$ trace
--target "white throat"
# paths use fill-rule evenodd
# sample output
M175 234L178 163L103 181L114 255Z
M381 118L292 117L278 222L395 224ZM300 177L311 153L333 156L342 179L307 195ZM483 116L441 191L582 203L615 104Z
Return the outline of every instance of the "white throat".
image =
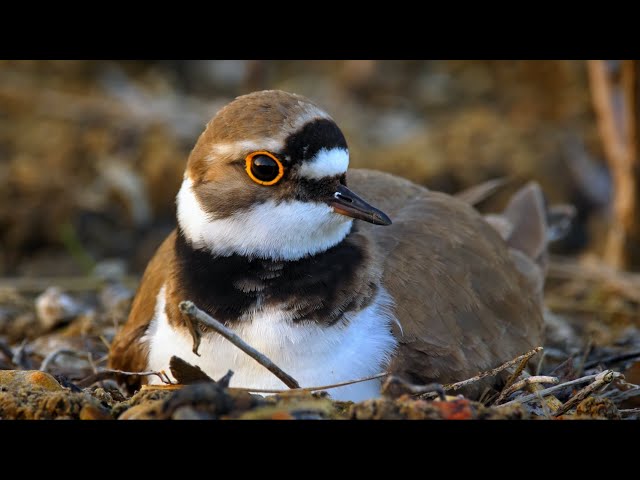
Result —
M185 236L195 248L207 248L214 254L224 256L235 254L252 257L267 258L278 260L294 260L325 251L341 242L351 230L352 220L342 215L335 213L331 207L323 203L294 201L268 201L236 213L229 217L217 219L203 209L193 190L192 180L186 175L177 197L177 214L178 222Z

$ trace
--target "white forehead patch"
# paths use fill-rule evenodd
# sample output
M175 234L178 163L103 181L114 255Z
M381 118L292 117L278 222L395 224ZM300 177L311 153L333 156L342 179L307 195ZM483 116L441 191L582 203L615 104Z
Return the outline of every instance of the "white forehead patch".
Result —
M315 157L308 161L302 163L299 172L301 176L311 179L320 179L324 177L328 177L345 174L349 164L349 154L348 150L340 148L334 148L332 149L323 149L319 150Z
M210 161L219 156L242 157L252 152L264 150L274 152L280 151L283 147L282 141L275 139L267 139L251 140L246 140L235 142L213 144L209 158Z
M217 219L203 209L194 192L190 178L186 177L177 196L177 212L178 222L185 236L195 248L207 248L214 254L224 256L235 254L253 257L283 260L294 260L325 251L341 242L351 230L352 220L342 215L335 213L331 207L323 203L294 201L269 201L255 205L248 209L239 211L228 217Z

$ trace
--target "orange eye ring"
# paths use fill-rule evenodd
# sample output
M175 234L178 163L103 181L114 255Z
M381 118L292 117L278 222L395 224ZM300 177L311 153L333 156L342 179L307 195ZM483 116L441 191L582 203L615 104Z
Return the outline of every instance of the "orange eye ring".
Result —
M270 186L275 184L280 181L284 174L284 168L282 164L279 159L272 154L266 151L257 151L248 155L245 160L246 164L245 169L249 177L255 182L261 185ZM265 155L276 162L278 168L278 172L276 176L272 179L267 180L258 178L256 173L254 173L253 169L254 165L253 162L255 157Z

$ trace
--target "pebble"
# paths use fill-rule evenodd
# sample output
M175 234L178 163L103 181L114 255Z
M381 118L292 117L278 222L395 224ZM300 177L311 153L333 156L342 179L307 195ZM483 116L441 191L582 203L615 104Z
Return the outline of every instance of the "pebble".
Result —
M35 299L35 306L38 320L43 327L48 330L62 323L68 322L76 316L83 312L84 308L80 303L67 294L62 292L60 288L56 287L50 287Z
M35 370L0 370L0 387L6 388L10 391L15 391L19 389L52 391L60 391L64 388L56 381L54 377L47 373Z

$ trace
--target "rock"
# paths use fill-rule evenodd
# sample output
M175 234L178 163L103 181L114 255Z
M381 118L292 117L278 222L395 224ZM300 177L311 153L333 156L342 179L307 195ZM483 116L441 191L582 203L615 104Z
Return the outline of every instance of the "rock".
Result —
M111 418L109 411L96 399L84 392L72 392L64 388L49 374L38 371L0 371L0 419L107 419Z
M119 281L126 275L127 271L126 262L121 259L115 258L103 260L97 263L94 268L92 273L93 275L108 281Z
M212 420L216 418L213 414L205 412L199 411L190 406L183 406L175 410L171 418L171 419L176 420Z
M588 397L579 404L576 409L576 417L585 417L593 419L613 419L620 420L621 416L616 406L610 399L602 397Z
M132 289L126 287L119 283L110 283L102 289L99 296L101 304L105 307L106 310L110 312L114 310L128 312L135 293Z
M296 392L291 394L287 393L266 397L262 402L258 403L257 408L247 409L244 413L238 412L230 417L234 418L240 413L237 418L251 420L316 420L336 418L337 414L332 401L328 397L318 394L300 393ZM260 403L265 404L260 407Z
M83 312L84 309L81 304L68 295L64 293L57 287L50 287L35 299L35 306L38 320L44 329L50 329L59 324L68 322L76 316Z
M81 409L79 415L79 420L111 420L112 416L103 408L98 408L94 405L90 404L85 404Z
M47 373L35 370L31 371L8 370L0 371L0 387L6 391L14 391L19 389L32 390L41 390L53 392L63 390L63 387L56 381L54 377Z
M143 420L156 419L160 418L163 402L162 400L154 400L152 401L148 401L132 406L121 414L118 418L118 420Z

